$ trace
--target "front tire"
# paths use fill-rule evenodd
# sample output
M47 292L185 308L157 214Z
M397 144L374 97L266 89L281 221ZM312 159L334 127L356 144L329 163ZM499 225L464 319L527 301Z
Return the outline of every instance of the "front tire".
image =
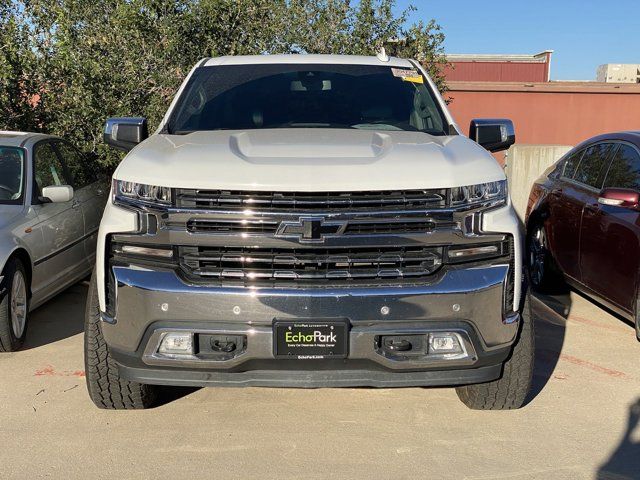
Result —
M8 261L3 272L4 279L2 285L0 285L0 291L5 291L4 297L0 303L0 352L11 352L19 350L22 346L26 337L29 311L29 292L28 277L24 266L20 260L14 258Z
M502 377L497 380L487 383L463 386L456 388L457 396L467 407L477 410L504 410L521 408L524 404L531 387L533 375L535 353L534 348L534 325L529 296L527 293L521 315L521 326L519 334L511 355L504 365Z
M86 380L89 396L96 406L103 409L144 409L153 406L157 396L157 387L126 380L121 377L116 363L111 356L109 348L104 339L101 329L100 311L98 297L97 284L94 272L91 278L86 307L84 347Z

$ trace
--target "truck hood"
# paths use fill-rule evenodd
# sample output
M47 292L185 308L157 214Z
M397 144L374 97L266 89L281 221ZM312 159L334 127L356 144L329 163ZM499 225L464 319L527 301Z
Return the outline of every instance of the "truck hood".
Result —
M279 191L333 191L416 189L453 187L505 179L503 171L491 155L465 136L433 136L419 132L390 132L343 129L301 129L297 128L238 131L202 131L184 135L155 134L131 151L116 170L114 178L154 185L182 188Z
M4 228L12 223L16 217L18 217L23 211L24 207L21 205L10 205L0 204L0 230L4 229Z

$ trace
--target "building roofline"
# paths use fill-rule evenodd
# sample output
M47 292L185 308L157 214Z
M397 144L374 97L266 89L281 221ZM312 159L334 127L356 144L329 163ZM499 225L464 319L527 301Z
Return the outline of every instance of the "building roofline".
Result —
M448 89L452 92L476 91L495 92L550 93L590 93L613 94L631 94L640 95L640 84L634 84L594 82L537 82L533 83L527 82L488 82L466 81L447 81Z
M451 61L466 62L505 62L503 61L515 62L545 63L554 51L552 50L545 50L535 54L446 54L447 60Z

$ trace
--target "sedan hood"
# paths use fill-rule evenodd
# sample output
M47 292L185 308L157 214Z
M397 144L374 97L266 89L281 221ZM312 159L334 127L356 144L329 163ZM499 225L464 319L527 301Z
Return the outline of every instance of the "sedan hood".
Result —
M419 132L396 132L343 129L266 129L243 131L204 131L183 135L155 134L131 151L117 169L114 178L148 184L182 188L279 191L333 191L415 189L454 187L504 179L504 173L493 157L465 136L433 136Z
M0 230L11 224L15 218L19 216L22 212L24 207L21 205L8 205L0 204Z

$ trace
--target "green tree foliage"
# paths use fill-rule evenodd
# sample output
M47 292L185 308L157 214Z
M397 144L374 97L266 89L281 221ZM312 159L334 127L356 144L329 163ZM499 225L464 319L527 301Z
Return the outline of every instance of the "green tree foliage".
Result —
M0 128L45 131L68 137L87 151L96 151L103 162L114 163L120 156L102 145L102 124L108 116L146 116L152 129L158 124L182 80L199 59L212 56L275 53L328 53L372 55L383 45L402 56L414 57L423 62L443 89L444 83L439 72L444 60L442 49L443 35L434 21L405 28L409 10L394 15L395 0L182 0L0 0Z
M0 0L0 125L14 130L37 129L42 122L42 108L38 101L39 86L41 83L37 77L35 69L37 65L34 51L30 49L28 29L20 19L21 11L21 6L9 0Z

